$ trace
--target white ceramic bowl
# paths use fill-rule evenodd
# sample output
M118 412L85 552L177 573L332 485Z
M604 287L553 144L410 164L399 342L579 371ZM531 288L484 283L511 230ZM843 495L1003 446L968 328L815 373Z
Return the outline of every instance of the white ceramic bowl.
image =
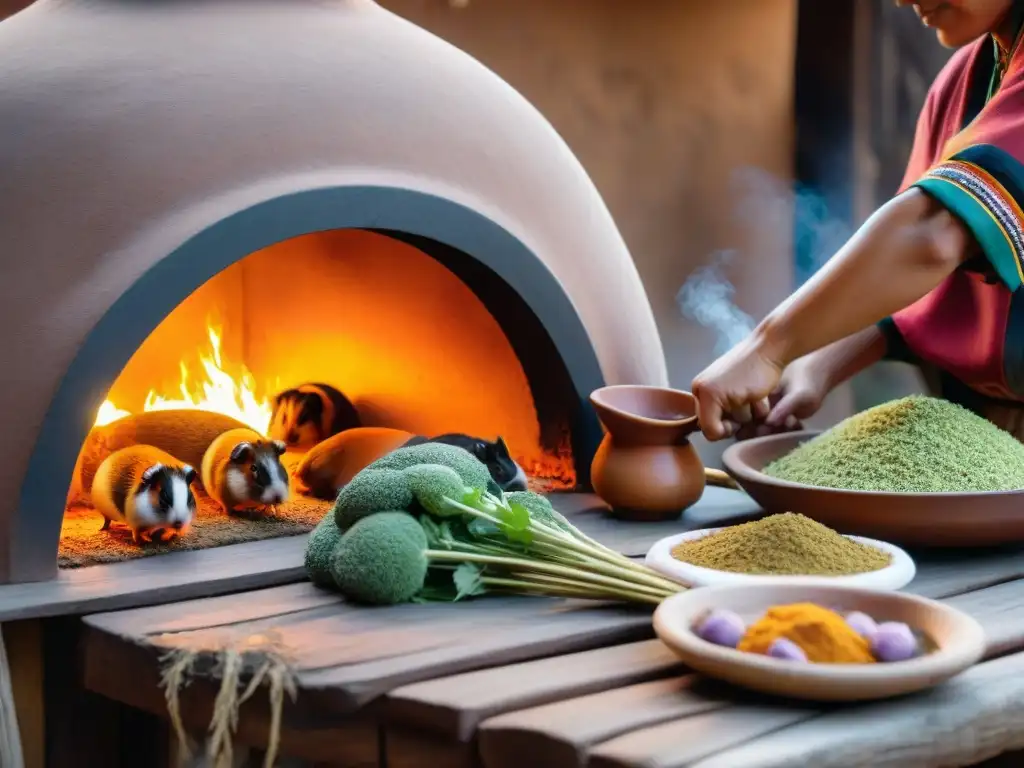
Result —
M673 580L688 586L702 586L791 583L811 585L848 586L887 590L898 590L910 583L916 572L916 567L910 556L897 546L888 543L855 536L846 536L851 540L889 553L892 559L890 565L885 568L860 574L836 576L806 575L755 575L716 570L685 563L674 558L671 553L672 549L682 542L701 538L724 529L714 528L693 531L664 538L656 542L647 553L645 560L646 565Z
M663 601L654 613L654 628L659 638L692 669L717 679L765 693L816 701L852 701L876 699L900 695L932 687L969 668L985 655L985 632L975 619L948 605L910 594L844 587L808 586L790 583L710 587L685 591ZM695 635L694 625L713 609L728 609L740 615L748 624L760 618L770 606L807 602L832 607L843 614L857 609L880 621L900 621L927 634L938 645L934 652L902 662L855 664L821 664L786 661L712 644Z

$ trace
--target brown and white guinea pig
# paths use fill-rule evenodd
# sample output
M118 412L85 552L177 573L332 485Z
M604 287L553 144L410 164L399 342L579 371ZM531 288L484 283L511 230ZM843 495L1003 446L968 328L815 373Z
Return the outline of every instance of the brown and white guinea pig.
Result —
M149 445L137 445L117 450L100 463L92 482L91 495L93 506L106 518L102 530L107 530L113 521L130 527L135 542L156 540L165 541L187 532L195 516L197 503L190 487L196 476L195 470L164 451Z
M448 433L430 438L417 436L406 442L405 446L415 445L429 442L442 443L462 448L466 450L487 466L493 480L504 491L528 491L527 477L523 469L511 456L504 440L500 436L493 442L459 433Z
M269 433L270 439L283 441L289 450L303 451L308 450L318 443L347 429L361 426L361 421L357 410L350 400L338 390L326 384L310 383L281 392L274 398L272 418Z
M288 501L290 489L290 476L279 459L286 449L282 441L268 440L249 428L238 428L223 433L214 440L204 454L201 466L201 478L204 490L229 514L241 510L264 509Z

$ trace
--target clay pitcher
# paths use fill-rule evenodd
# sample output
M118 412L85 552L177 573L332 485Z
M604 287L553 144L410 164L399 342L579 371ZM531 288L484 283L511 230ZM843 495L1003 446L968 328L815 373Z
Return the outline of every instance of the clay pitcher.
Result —
M698 430L695 399L690 393L667 388L633 385L603 387L590 394L590 400L606 432L591 464L591 480L595 493L612 508L615 515L633 520L654 521L673 519L702 497L706 482L704 467L688 436Z

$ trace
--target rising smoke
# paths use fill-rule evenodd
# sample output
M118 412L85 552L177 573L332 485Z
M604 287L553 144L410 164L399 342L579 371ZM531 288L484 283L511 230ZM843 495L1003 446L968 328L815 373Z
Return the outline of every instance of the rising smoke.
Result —
M852 235L851 227L831 213L822 196L809 189L783 180L766 171L755 168L741 168L734 174L730 187L734 204L733 219L738 227L746 228L775 237L781 246L792 250L797 287L818 270ZM715 333L715 355L723 354L744 339L754 328L756 320L734 303L735 288L726 276L730 268L744 269L742 254L732 248L713 252L707 263L692 272L677 294L676 301L684 317Z

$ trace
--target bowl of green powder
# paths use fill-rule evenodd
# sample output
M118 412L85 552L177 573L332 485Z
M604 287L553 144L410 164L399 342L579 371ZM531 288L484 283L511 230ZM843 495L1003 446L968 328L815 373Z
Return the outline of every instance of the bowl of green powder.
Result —
M735 443L722 454L725 467L747 493L768 512L794 511L841 531L909 545L968 547L1024 542L1024 444L973 412L944 400L921 396L912 396L879 405L848 418L825 432L799 432L763 437Z
M688 532L667 537L655 543L648 552L645 561L649 567L676 581L692 587L762 583L799 583L807 585L847 586L885 590L898 590L910 583L916 572L915 564L906 552L892 544L854 536L845 536L805 516L792 513L782 513L739 525Z

